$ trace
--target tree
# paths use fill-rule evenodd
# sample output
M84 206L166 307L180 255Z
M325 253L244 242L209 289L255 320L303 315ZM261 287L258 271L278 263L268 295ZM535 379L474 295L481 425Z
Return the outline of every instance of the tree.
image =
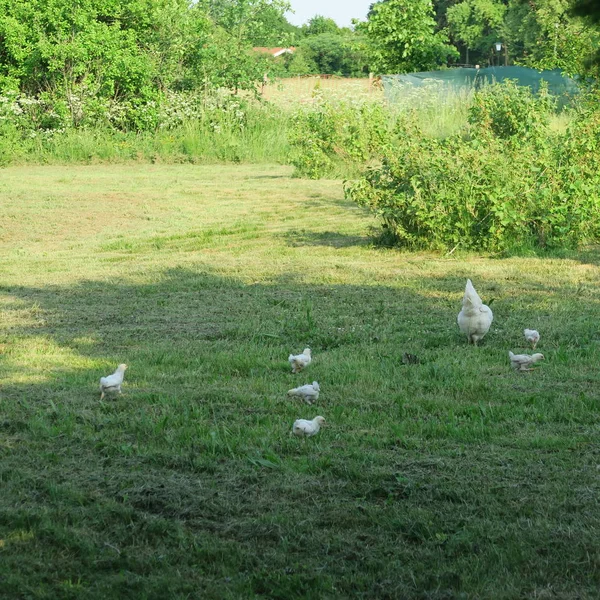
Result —
M155 76L157 85L161 90L185 88L187 76L186 68L190 56L198 45L207 43L214 28L205 11L196 5L190 6L187 0L137 0L126 4L122 19L136 30L137 44L144 53L150 56L156 69Z
M519 62L528 66L541 69L560 69L569 74L598 75L592 65L600 40L597 29L591 26L582 19L571 14L574 3L570 0L537 0L533 6L526 0L510 0L506 19L508 31L519 51Z
M595 0L576 0L572 8L572 14L583 18L593 25L597 25L600 24L600 4ZM600 44L597 44L597 49L595 55L589 58L585 65L587 72L598 79L600 75Z
M240 43L245 43L250 46L257 40L269 35L273 26L277 22L281 23L280 19L290 7L289 3L285 0L199 0L198 4L204 8L213 20L215 24L221 27Z
M482 62L495 41L502 42L515 63L541 69L560 69L569 74L598 76L600 69L600 33L596 25L600 22L600 2L594 0L435 0L436 14L439 29L446 23L453 40L457 45L466 47L471 53L470 62Z
M129 114L122 121L129 127L137 118L151 119L161 95L166 90L219 87L254 90L263 77L268 60L251 51L256 37L282 19L288 4L281 0L141 0L0 0L0 91L9 89L37 96L43 94L67 105L76 124L87 114ZM109 107L116 102L121 104L119 111L110 112ZM134 115L137 109L145 106L150 110Z
M277 15L283 16L284 12L289 9L289 4L284 0L200 0L199 5L208 12L215 26L214 32L208 43L196 51L195 71L197 80L219 87L226 87L236 92L241 89L256 91L256 84L263 80L264 74L272 69L268 59L264 56L252 51L253 42L266 36L269 25Z
M299 46L293 54L289 55L289 60L286 55L287 71L289 75L301 75L314 74L320 72L309 51L304 48L305 47Z
M446 63L448 59L458 57L458 52L453 46L449 45L447 33L443 30L437 31L431 0L384 0L372 5L366 22L358 27L366 36L371 69L380 73L398 73L434 69Z
M290 45L303 36L302 29L289 23L284 14L290 5L284 0L200 0L199 3L215 23L231 33L241 34L242 38L252 46L267 46Z
M575 0L571 10L574 15L589 18L591 22L600 23L600 3L596 0Z
M433 6L438 29L443 29L448 26L447 17L446 19L447 10L452 6L460 2L462 0L433 0Z
M302 28L304 35L311 36L325 34L334 34L339 33L339 27L333 19L319 15L316 15L309 20L307 24L303 25Z
M121 2L82 0L76 3L65 0L22 2L18 0L2 0L0 13L0 85L14 87L31 94L43 92L60 92L69 97L75 95L76 90L85 88L95 95L120 99L147 98L152 95L158 67L152 56L139 45L139 22L127 18L136 2ZM153 0L152 7L160 7L162 2Z
M300 47L306 54L308 58L316 67L317 73L328 74L334 74L348 77L365 75L367 70L367 59L365 53L361 51L358 37L352 33L348 35L325 33L318 35L310 36L303 40Z
M302 28L292 25L278 7L272 6L266 6L258 17L259 25L248 32L248 40L254 46L263 46L267 47L284 46L291 46L297 44L303 36Z
M450 34L453 39L465 45L466 53L465 62L469 63L469 50L479 53L478 60L488 54L495 41L502 41L507 44L503 33L504 19L507 7L501 0L465 0L449 7L446 14Z

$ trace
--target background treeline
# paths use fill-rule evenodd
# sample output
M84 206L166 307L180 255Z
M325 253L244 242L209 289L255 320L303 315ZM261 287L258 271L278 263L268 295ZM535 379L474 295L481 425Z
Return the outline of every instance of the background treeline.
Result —
M317 15L301 27L291 26L282 14L253 41L260 46L294 45L296 49L295 55L281 58L272 68L277 74L334 74L344 76L363 76L369 72L396 73L436 69L454 64L481 65L519 64L539 69L560 69L570 74L597 75L594 59L600 44L600 37L594 24L598 10L595 3L585 0L450 0L384 0L373 3L365 21L356 21L353 28L339 28L332 19Z
M265 73L276 76L323 73L351 76L432 69L454 64L521 64L538 68L559 68L571 74L597 75L593 61L600 39L594 20L595 3L578 0L434 0L385 0L373 4L366 20L350 28L340 28L333 20L317 15L300 28L290 24L284 15L289 6L284 0L81 0L0 0L0 90L24 93L36 97L61 96L75 120L81 113L77 106L88 98L139 104L148 103L167 90L254 89ZM256 46L296 46L296 53L273 60L270 56L251 51ZM496 42L503 44L500 53L495 50Z

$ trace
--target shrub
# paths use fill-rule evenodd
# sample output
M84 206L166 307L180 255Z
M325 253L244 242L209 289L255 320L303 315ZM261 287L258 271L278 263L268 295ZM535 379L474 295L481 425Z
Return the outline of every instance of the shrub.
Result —
M138 105L90 97L83 89L63 103L50 98L38 99L16 94L0 96L0 166L17 162L46 162L54 160L73 162L88 162L94 160L165 160L169 162L229 161L272 162L286 157L289 150L287 139L288 115L276 107L250 99L237 97L225 92L205 95L185 92L164 94L155 102Z
M300 110L293 115L290 133L290 142L292 149L291 163L295 166L297 175L315 178L330 174L335 165L360 165L374 157L379 155L383 147L390 143L392 127L392 119L382 104L375 103L328 102L318 97L313 106Z
M0 121L9 123L24 134L29 135L33 132L39 132L57 130L64 130L69 120L68 109L65 102L54 101L48 94L43 94L36 98L13 92L8 92L0 96Z
M475 93L469 111L468 120L477 134L483 134L490 133L494 136L503 139L509 139L515 136L529 136L539 134L547 127L550 115L555 103L554 98L548 94L547 86L542 86L538 94L534 94L529 87L518 85L516 81L506 80L501 83L497 83L485 86Z
M402 245L413 248L450 249L456 247L475 250L496 251L526 246L553 248L572 248L599 237L600 183L600 111L588 108L580 113L565 134L528 135L533 129L521 130L524 136L508 140L503 139L514 122L509 118L498 128L490 126L484 139L478 135L468 138L458 135L441 140L429 138L405 123L399 123L393 148L386 150L379 165L369 168L362 178L345 186L346 196L371 209L382 219L385 229ZM498 116L509 113L499 109L489 113L497 124L504 122ZM532 114L526 120L531 128L538 118Z

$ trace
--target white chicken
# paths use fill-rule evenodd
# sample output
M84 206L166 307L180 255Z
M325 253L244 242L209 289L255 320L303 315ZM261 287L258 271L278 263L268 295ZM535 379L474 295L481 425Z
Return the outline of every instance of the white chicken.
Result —
M532 348L535 349L538 342L539 342L540 336L539 332L536 330L524 329L524 335L527 341L532 344Z
M295 355L289 354L288 360L292 368L292 373L297 373L301 371L309 365L312 361L311 352L310 348L305 348L302 353L303 354Z
M317 381L313 381L313 384L308 384L289 390L287 393L288 396L293 396L302 398L306 403L311 404L319 398L320 387Z
M112 375L101 377L100 382L101 397L100 400L102 400L106 394L121 394L121 385L123 382L125 370L127 369L127 364L120 364Z
M538 353L532 355L522 354L516 355L509 351L509 356L511 365L515 370L520 371L530 371L534 369L529 368L531 365L541 360L544 360L544 354Z
M294 422L292 430L293 434L300 437L310 437L316 435L319 431L321 427L325 425L326 421L322 416L318 416L311 420L299 419Z
M458 315L457 320L460 329L467 337L469 342L472 342L476 346L478 342L484 337L490 328L493 319L493 315L491 309L487 305L483 304L481 299L474 288L470 279L468 278L462 304L462 309Z

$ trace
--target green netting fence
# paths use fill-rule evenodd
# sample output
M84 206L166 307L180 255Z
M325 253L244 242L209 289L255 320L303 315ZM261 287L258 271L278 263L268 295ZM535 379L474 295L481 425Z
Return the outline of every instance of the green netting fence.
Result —
M539 90L542 81L546 81L550 93L559 97L565 102L578 91L577 83L572 79L562 74L561 70L546 70L542 71L518 66L499 66L483 68L456 68L440 71L423 72L397 75L382 75L382 81L386 97L390 103L396 103L404 101L414 96L420 96L425 91L430 94L434 92L441 96L447 95L466 94L480 86L509 79L517 81L519 85L530 87L535 94Z

